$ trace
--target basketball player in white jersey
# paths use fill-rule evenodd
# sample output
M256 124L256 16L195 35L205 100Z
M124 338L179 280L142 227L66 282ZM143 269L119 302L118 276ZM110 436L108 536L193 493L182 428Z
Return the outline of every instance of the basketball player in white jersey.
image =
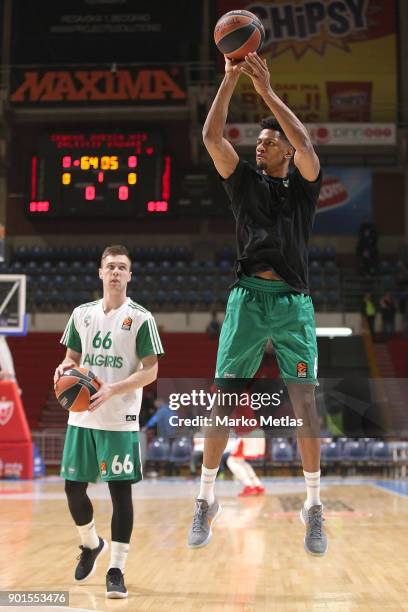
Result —
M65 480L65 488L70 512L78 530L81 541L81 553L75 573L76 582L85 582L95 571L97 558L109 548L107 542L96 533L92 504L86 492L89 482L96 482L98 477L108 483L113 507L111 530L111 557L106 579L106 597L111 598L126 598L127 591L124 581L124 572L133 524L132 484L142 479L142 469L140 456L138 415L140 411L143 388L157 378L159 356L164 353L154 318L151 313L126 296L127 286L131 278L131 260L126 246L114 245L106 248L102 255L99 276L103 284L103 299L76 307L72 314L60 342L67 347L66 357L55 371L54 384L68 368L81 366L92 370L101 386L93 398L88 411L70 413L61 467L61 475Z

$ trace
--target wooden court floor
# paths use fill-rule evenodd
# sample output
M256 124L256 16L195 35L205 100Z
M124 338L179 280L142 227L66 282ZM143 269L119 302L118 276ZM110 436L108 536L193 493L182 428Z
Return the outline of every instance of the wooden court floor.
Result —
M198 482L176 479L147 481L134 486L135 524L125 578L129 592L128 600L105 600L104 582L109 556L100 559L96 574L85 584L78 586L73 582L73 573L79 551L76 530L69 515L63 491L63 482L56 478L33 482L0 482L0 590L65 590L70 592L70 608L83 610L160 611L306 611L408 611L408 497L383 488L375 481L348 479L338 481L326 479L322 494L326 509L326 525L329 542L328 554L323 558L308 557L303 548L303 528L297 516L303 499L302 479L269 479L266 483L268 494L264 497L237 499L238 484L228 481L217 483L217 493L223 507L223 513L216 525L211 543L204 549L190 550L185 546ZM109 539L111 507L106 484L90 485L90 497L94 500L95 517L99 534Z

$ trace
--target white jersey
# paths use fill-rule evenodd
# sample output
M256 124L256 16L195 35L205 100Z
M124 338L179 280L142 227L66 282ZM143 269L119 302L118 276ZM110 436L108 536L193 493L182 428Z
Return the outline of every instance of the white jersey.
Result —
M140 360L149 355L163 355L163 349L155 321L151 313L128 298L122 306L105 314L101 300L81 305L74 309L61 339L62 344L81 354L81 367L86 367L108 384L123 380L144 366ZM68 424L76 426L109 431L139 431L139 418L143 389L141 388L133 392L113 396L93 412L70 412Z

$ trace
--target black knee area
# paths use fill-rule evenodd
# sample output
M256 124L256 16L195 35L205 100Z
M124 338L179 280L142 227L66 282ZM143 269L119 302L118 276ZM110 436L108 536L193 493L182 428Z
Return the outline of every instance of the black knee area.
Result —
M67 496L69 508L75 524L79 526L88 524L92 521L93 515L93 508L90 500L86 492L89 483L65 480L65 492Z
M111 536L113 541L125 543L129 543L133 527L133 513L132 490L130 481L112 481L108 482L113 508L111 528L112 531Z

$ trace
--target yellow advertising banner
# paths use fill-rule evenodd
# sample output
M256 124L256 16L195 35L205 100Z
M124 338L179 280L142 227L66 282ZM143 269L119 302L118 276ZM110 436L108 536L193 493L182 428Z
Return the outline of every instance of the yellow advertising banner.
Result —
M397 90L395 0L276 0L268 2L248 2L240 0L218 0L218 17L229 10L244 9L256 13L265 27L265 40L261 55L266 58L271 74L271 82L276 92L304 122L394 122L396 118ZM265 115L266 109L247 77L241 77L230 106L229 122L257 122Z

